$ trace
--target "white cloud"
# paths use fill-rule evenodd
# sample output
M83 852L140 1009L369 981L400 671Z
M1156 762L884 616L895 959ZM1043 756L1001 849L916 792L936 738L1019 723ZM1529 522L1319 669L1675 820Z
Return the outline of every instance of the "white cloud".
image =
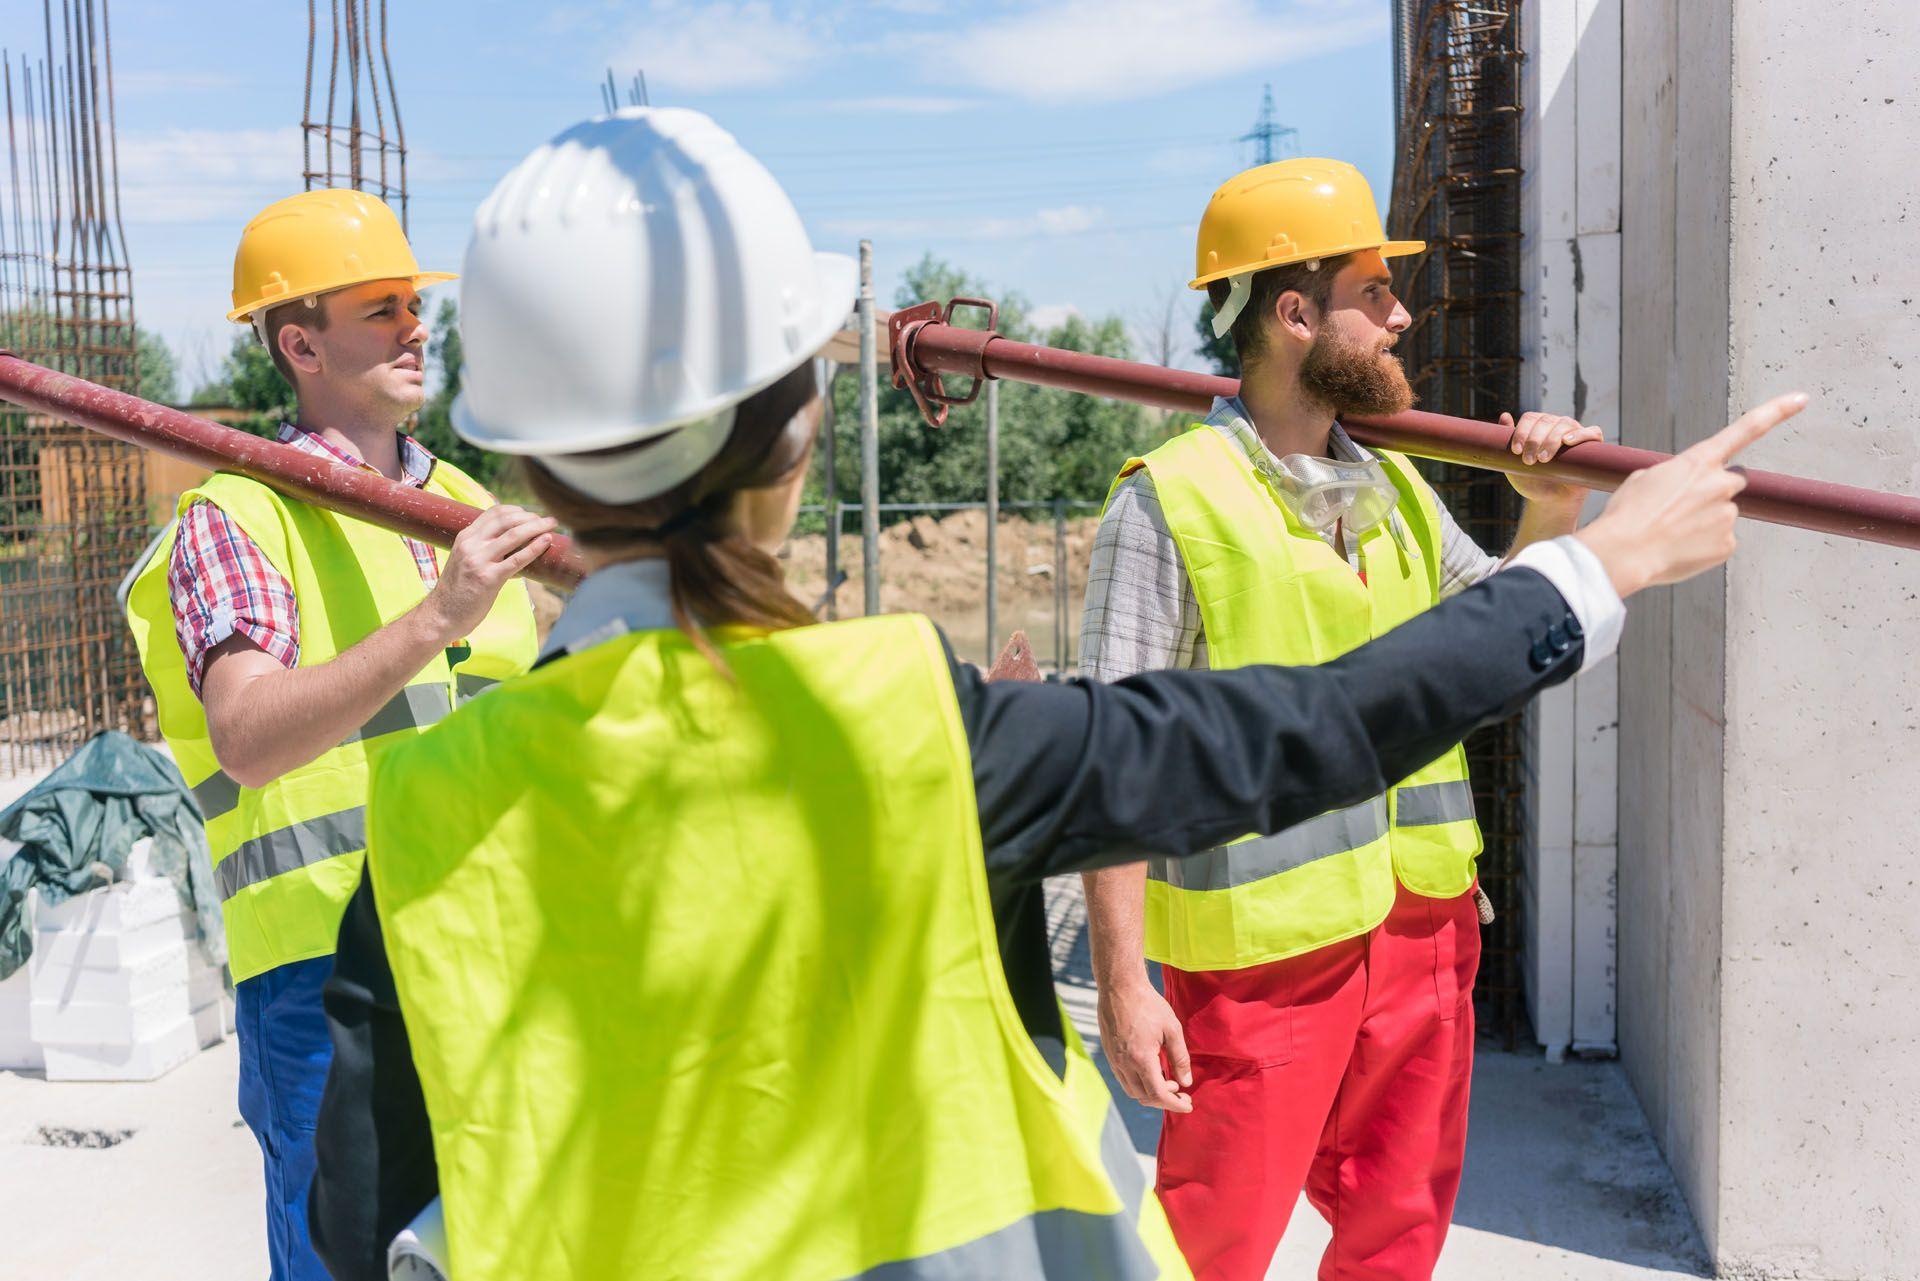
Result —
M1101 221L1102 210L1076 205L1062 207L1041 209L1035 216L1040 229L1047 234L1069 234L1091 229Z
M290 125L267 129L197 129L125 130L119 136L119 167L123 214L128 223L188 223L218 220L232 221L236 234L243 222L266 203L304 189L302 129ZM415 147L408 154L409 186L414 197L433 193L436 185L468 179L474 166L454 163L438 154ZM313 160L321 164L319 139L313 143ZM398 169L390 160L390 177L397 183ZM336 164L345 165L344 155L336 155ZM370 152L365 163L378 165Z
M1058 0L1009 17L989 20L937 39L936 64L979 88L1026 100L1049 102L1117 100L1150 96L1250 71L1303 60L1377 39L1387 32L1387 6L1376 3L1364 11L1335 6L1342 16L1333 16L1325 5L1262 7L1249 0L1189 0L1174 6L1155 0Z
M1070 319L1079 318L1084 320L1084 313L1076 305L1069 303L1040 304L1030 309L1027 317L1033 327L1041 331L1048 331L1063 325Z
M1069 206L1036 210L1032 215L979 218L921 218L839 219L823 222L823 230L835 236L856 236L895 241L1005 241L1069 235L1097 229L1105 222L1105 210L1095 207Z
M191 222L223 216L231 217L237 227L263 203L302 188L301 130L298 126L235 130L179 129L122 132L118 144L123 212L129 222Z
M649 83L699 92L764 86L786 81L813 63L829 47L823 22L762 0L723 0L717 3L688 3L683 0L660 0L640 22L629 26L611 62L615 67L636 66L645 70Z

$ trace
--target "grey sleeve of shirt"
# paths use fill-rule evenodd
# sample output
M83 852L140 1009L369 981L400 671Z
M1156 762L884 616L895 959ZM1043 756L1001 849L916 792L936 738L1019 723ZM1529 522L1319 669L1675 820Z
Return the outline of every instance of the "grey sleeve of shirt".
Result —
M1206 666L1199 607L1176 544L1163 515L1150 475L1142 469L1119 483L1098 528L1090 557L1087 589L1081 629L1080 670L1083 676L1106 683L1146 671Z
M1488 577L1500 568L1501 558L1485 551L1458 524L1436 494L1436 506L1440 515L1441 541L1440 595L1443 599L1453 596Z

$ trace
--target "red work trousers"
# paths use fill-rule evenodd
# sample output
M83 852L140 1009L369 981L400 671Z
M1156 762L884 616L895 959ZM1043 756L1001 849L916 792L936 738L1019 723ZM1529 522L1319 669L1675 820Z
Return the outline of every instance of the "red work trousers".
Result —
M1319 1270L1320 1281L1428 1281L1448 1228L1462 1172L1474 1032L1471 991L1481 949L1474 898L1428 899L1401 888L1388 919L1368 934L1289 959L1248 969L1198 973L1164 969L1166 996L1182 1022L1193 1066L1192 1113L1165 1113L1158 1158L1158 1195L1197 1281L1261 1281L1303 1189L1333 1230Z

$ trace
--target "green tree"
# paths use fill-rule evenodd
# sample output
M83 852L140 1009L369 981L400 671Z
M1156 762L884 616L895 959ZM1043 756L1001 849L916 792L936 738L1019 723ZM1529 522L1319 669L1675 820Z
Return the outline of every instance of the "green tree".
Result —
M169 346L160 334L140 327L136 332L138 367L136 394L150 401L170 405L175 403L179 395L177 363Z
M1236 349L1230 334L1217 337L1213 334L1212 324L1215 313L1210 299L1203 297L1196 321L1196 332L1200 341L1194 352L1209 361L1216 373L1238 379L1242 374Z
M427 359L429 374L438 373L438 385L420 412L412 433L426 448L492 489L508 463L504 456L482 450L461 439L451 427L451 406L461 387L464 360L457 305L450 299L443 299L433 319Z
M1101 501L1123 461L1152 447L1162 436L1159 419L1136 405L1006 381L1000 387L1000 485L1002 502ZM944 427L928 428L909 392L882 383L879 405L879 464L881 500L909 502L978 502L985 498L985 396L951 409ZM908 269L894 301L897 307L961 296L996 297L999 303L998 331L1009 338L1123 358L1134 355L1123 321L1112 316L1092 321L1073 316L1044 333L1034 330L1027 301L1016 292L999 293L956 267L928 255ZM858 502L860 467L858 377L850 370L834 385L836 474L841 502ZM954 316L962 327L984 327L985 316L965 309ZM809 483L806 501L817 504L825 492L819 470ZM949 377L946 384L950 392L965 391L966 381Z
M190 403L196 405L225 405L249 411L248 417L235 425L256 435L271 438L277 433L278 424L295 413L295 399L292 388L281 374L266 351L249 330L236 336L214 380L195 390Z

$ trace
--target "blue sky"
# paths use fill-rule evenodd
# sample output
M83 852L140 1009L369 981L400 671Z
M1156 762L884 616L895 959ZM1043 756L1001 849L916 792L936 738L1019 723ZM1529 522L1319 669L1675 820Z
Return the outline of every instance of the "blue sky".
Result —
M1236 138L1251 127L1270 81L1280 121L1299 130L1299 150L1356 162L1385 201L1391 170L1390 55L1387 0L1034 1L855 0L515 4L477 0L390 0L394 74L410 146L411 230L423 266L458 268L473 207L521 154L599 106L597 79L645 70L653 102L706 110L732 131L787 185L818 246L851 252L861 235L874 239L881 298L890 301L901 269L929 250L1055 317L1069 306L1091 316L1118 311L1140 332L1176 293L1184 346L1196 295L1187 294L1194 230L1211 189L1254 157ZM216 361L234 332L224 321L233 243L248 216L299 186L307 8L293 0L115 1L112 7L124 211L140 319L174 345L190 378ZM38 40L38 4L7 0L7 11L33 9L28 31Z

